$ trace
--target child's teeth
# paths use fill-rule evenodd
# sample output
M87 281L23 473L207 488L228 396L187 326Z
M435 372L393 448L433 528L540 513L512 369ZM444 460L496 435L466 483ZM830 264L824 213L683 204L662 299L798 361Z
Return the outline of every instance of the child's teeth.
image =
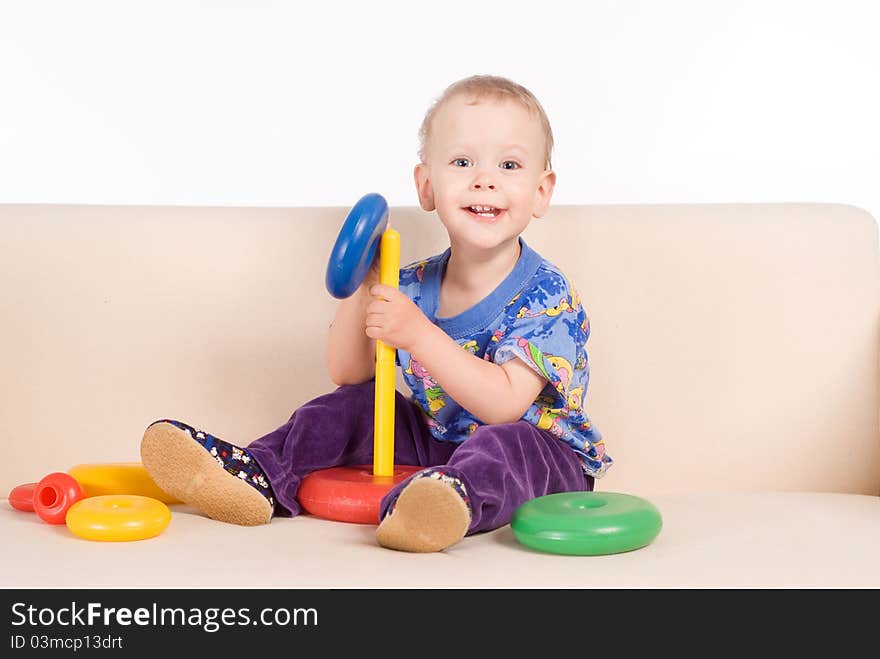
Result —
M495 209L491 207L474 206L470 208L474 213L482 217L489 218L494 218L500 213L500 209ZM491 211L487 210L491 208Z

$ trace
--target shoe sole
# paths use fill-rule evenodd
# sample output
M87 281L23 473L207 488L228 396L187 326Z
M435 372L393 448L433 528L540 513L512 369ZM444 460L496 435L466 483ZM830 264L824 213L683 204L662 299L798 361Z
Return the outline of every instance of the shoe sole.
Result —
M207 516L218 521L247 526L255 526L269 523L273 511L268 499L246 482L227 472L210 453L186 432L167 422L159 422L148 427L141 442L141 457L143 465L151 477L161 489L183 502L194 507Z
M467 505L451 486L431 478L421 478L411 482L401 493L397 500L393 513L384 518L377 529L376 536L378 543L386 548L419 553L440 551L456 543L466 535L471 520Z

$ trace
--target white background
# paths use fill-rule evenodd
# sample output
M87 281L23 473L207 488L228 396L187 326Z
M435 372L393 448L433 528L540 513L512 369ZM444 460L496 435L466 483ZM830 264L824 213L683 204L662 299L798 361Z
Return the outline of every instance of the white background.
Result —
M479 72L507 76L533 90L547 111L557 143L552 162L559 178L553 203L839 202L860 206L880 218L880 2L847 0L821 2L669 0L654 2L591 0L585 2L444 0L435 2L293 2L158 0L152 2L0 0L0 203L68 203L277 206L350 206L366 192L381 192L392 205L417 205L411 170L417 161L417 130L428 106L450 82Z

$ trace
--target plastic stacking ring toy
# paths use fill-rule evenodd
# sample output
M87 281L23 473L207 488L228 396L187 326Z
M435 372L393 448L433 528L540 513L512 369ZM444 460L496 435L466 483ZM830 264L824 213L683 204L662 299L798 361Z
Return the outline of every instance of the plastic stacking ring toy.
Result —
M393 476L386 477L374 476L372 464L324 469L310 473L303 478L296 498L307 512L321 518L338 521L378 525L381 500L395 485L423 468L418 466L393 465Z
M77 481L67 473L61 472L54 472L45 476L35 487L33 497L33 509L42 520L50 524L64 524L66 514L71 506L85 497L85 493Z
M34 482L17 486L10 491L8 498L10 504L14 509L27 512L34 512L33 501L33 493L38 484Z
M364 280L375 256L379 241L387 225L388 205L384 197L376 193L370 193L363 196L351 210L342 226L330 255L326 275L326 287L333 297L341 299L351 296Z
M148 474L142 463L132 462L128 463L106 463L80 464L68 469L67 473L75 478L89 497L113 494L131 494L150 497L167 504L179 503L181 502L160 489Z
M626 552L646 546L654 540L662 528L662 519L659 510L647 500L627 494L604 492L565 492L538 497L519 506L514 512L510 525L516 538L522 545L544 552L572 555L600 555Z
M102 495L83 499L72 506L67 514L66 523L72 534L85 539L99 541L131 541L151 538L163 532L171 520L171 512L165 504L155 499L138 495Z
M314 471L304 477L296 497L307 513L321 518L352 523L378 525L381 500L397 484L422 467L394 465L395 376L395 348L377 339L376 346L373 465L349 465ZM388 204L381 195L371 193L362 197L349 214L339 234L328 264L326 282L328 290L334 297L345 298L353 294L362 283L375 258L375 253L379 245L379 283L397 289L399 285L400 253L400 233L388 227Z

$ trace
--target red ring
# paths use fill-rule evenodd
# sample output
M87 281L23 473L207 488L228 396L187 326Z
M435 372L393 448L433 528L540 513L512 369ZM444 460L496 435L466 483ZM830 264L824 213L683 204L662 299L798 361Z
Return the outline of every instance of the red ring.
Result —
M47 475L39 482L34 490L33 499L33 509L42 520L50 524L64 524L68 509L79 500L85 497L85 493L77 481L71 476L64 472L54 472Z
M394 486L424 468L419 466L395 465L393 475L388 477L379 477L372 475L373 465L353 465L319 470L306 475L301 482L297 497L304 510L312 515L326 519L354 523L378 525L379 512L382 499Z
M27 512L34 512L33 503L33 493L38 484L35 482L18 485L11 490L8 496L9 503L14 509Z

